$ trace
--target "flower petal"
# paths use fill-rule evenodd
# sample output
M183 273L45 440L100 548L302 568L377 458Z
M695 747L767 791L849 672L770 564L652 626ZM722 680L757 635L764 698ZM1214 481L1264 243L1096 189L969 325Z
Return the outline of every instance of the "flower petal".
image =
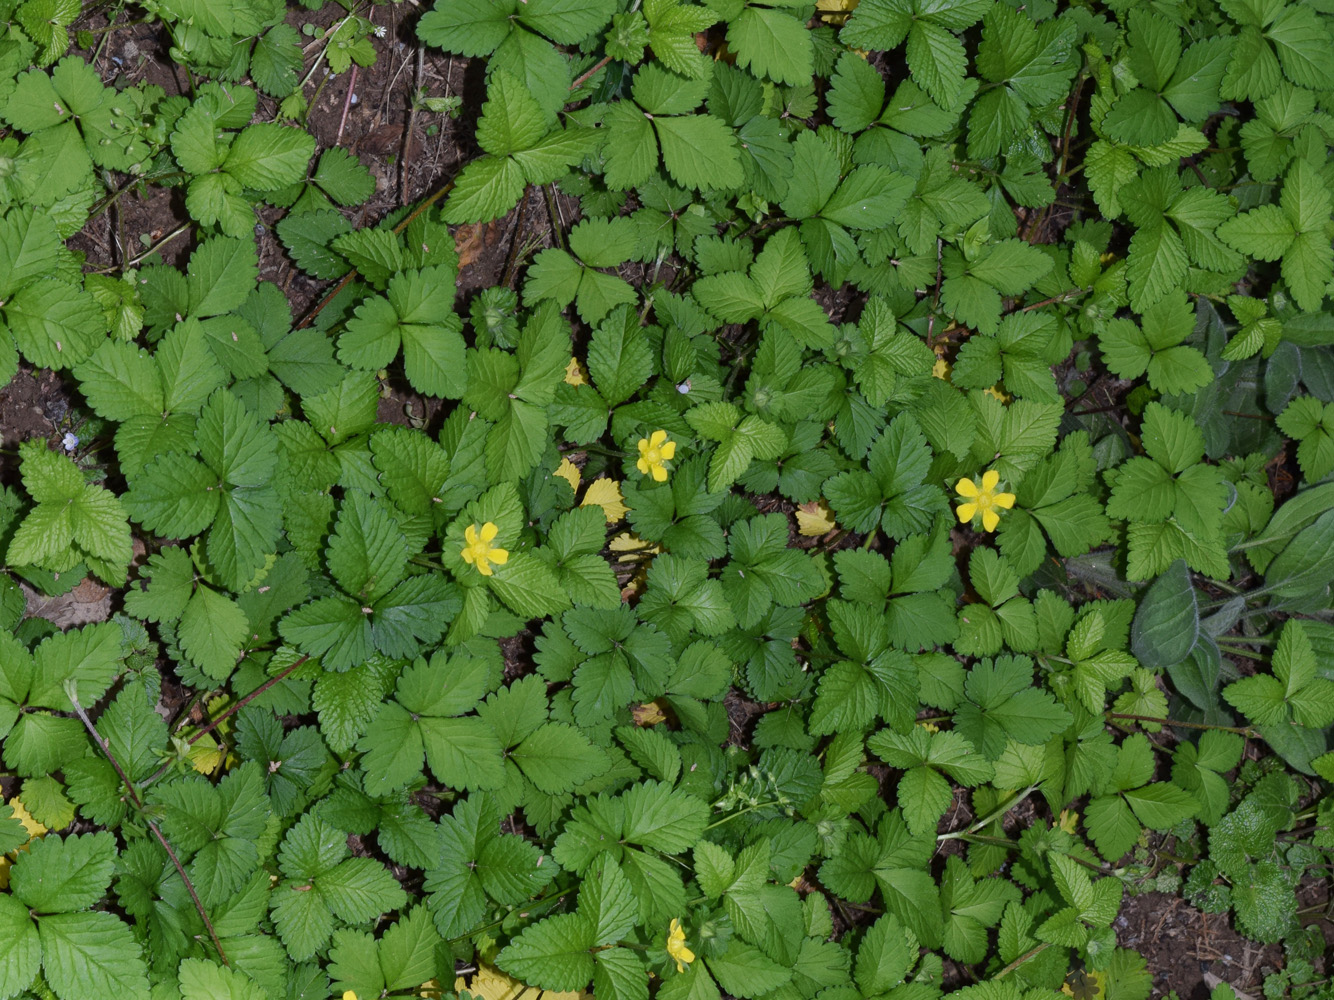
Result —
M957 510L957 514L961 523L968 523L975 517L978 507L976 503L967 503L959 506Z
M993 532L996 528L999 522L999 517L993 508L983 511L982 519L984 532Z
M676 442L670 441L662 445L660 449L660 454L663 459L670 460L674 458L676 446Z
M660 463L657 463L652 466L652 478L657 482L663 482L667 480L668 474L664 466Z
M498 533L498 527L495 523L487 521L483 526L480 533L480 537L481 541L488 544L495 539Z
M465 529L464 534L465 540L469 546L477 543L478 539L477 529L475 524L469 524Z
M1000 481L1000 476L997 470L992 469L987 471L984 475L982 481L982 489L985 491L993 491Z
M955 489L956 493L961 496L971 498L976 497L979 492L977 485L972 479L966 478L959 480L956 484Z
M492 562L498 565L503 565L507 563L508 559L508 551L502 548L492 548L487 553L487 559Z
M1014 494L1006 493L999 493L994 495L993 500L994 505L1006 509L1011 509L1014 505L1016 498Z
M667 431L660 429L653 432L650 436L650 445L653 447L659 447L667 440Z
M650 447L649 439L640 438L637 445L639 453L642 455L648 451Z
M650 468L649 463L642 457L636 461L636 467L641 474L648 475Z

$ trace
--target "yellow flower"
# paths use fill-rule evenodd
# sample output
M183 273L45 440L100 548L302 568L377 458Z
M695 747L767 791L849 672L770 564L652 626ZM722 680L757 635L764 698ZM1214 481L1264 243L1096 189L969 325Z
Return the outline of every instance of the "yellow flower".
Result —
M497 524L487 521L479 530L476 524L469 525L465 530L464 535L466 544L461 551L462 557L467 564L474 565L483 576L492 576L491 562L501 566L508 561L508 553L506 549L490 547L498 532Z
M998 508L1011 509L1016 499L1013 494L995 492L1001 478L996 470L989 470L983 475L980 486L972 479L961 479L955 486L956 493L967 501L958 506L957 513L961 523L971 522L980 511L982 517L982 523L984 531L990 532L995 530L999 522Z
M345 990L342 996L342 1000L358 1000L357 994L351 990Z
M694 961L697 956L687 946L685 942L685 934L679 919L673 918L670 923L666 949L668 954L675 962L679 973L684 973L686 965Z
M676 443L668 440L667 431L659 429L653 432L649 438L639 440L638 444L639 458L636 465L641 474L651 475L656 482L663 482L669 477L664 462L672 459L675 453Z

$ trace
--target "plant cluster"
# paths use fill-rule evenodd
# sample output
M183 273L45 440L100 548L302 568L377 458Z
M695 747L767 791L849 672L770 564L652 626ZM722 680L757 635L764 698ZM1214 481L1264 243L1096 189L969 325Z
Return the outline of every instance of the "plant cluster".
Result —
M1152 977L1114 930L1125 892L1171 890L1285 953L1265 995L1316 996L1331 972L1298 890L1329 883L1334 711L1334 220L1334 14L1311 0L1189 0L1184 4L977 0L439 0L415 25L421 43L485 65L474 157L435 195L360 229L345 212L375 192L365 165L290 124L321 61L336 73L373 60L374 11L353 6L304 51L282 5L145 0L192 76L188 94L103 79L68 38L80 12L59 0L1 1L0 378L32 365L63 374L82 421L62 442L23 441L0 488L0 733L9 803L0 807L0 996L67 1000L508 995L520 985L611 1000L1033 999L1054 993L1145 1000ZM460 300L453 226L500 218L548 184L578 203L580 220L498 286ZM178 186L195 243L182 269L150 253L95 271L65 241L120 197ZM117 592L113 619L64 631L26 614L22 589L59 594L90 575ZM329 292L299 321L279 286L260 279L257 234ZM434 401L426 427L381 420L386 392ZM275 119L256 121L261 95L283 102Z

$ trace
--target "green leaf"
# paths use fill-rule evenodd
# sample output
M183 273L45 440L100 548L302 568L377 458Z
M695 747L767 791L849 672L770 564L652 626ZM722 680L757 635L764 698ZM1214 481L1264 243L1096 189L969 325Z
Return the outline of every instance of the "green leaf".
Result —
M594 961L590 950L595 944L595 926L582 913L553 915L529 926L515 938L497 955L496 962L500 968L525 983L549 990L568 991L585 989L594 975Z
M754 946L734 937L724 953L707 958L707 966L717 979L720 986L731 995L744 998L755 998L780 988L792 980L793 970L779 965Z
M263 1000L268 995L257 983L240 972L203 960L191 958L181 962L179 969L180 995L182 1000Z
M332 147L322 153L312 179L333 201L344 206L354 206L366 201L375 191L375 180L359 160L340 147ZM252 71L254 64L252 55Z
M34 651L35 672L26 699L27 704L63 711L73 711L65 686L73 682L81 704L92 705L102 697L118 673L121 657L121 640L118 626L107 621L55 634L43 640Z
M418 905L385 932L379 943L379 962L387 989L393 990L411 989L419 986L437 974L435 953L442 940L433 925L427 907Z
M560 590L556 576L548 564L523 552L513 552L505 565L497 565L488 581L489 586L508 607L526 618L536 618L562 610L568 605L568 600Z
M477 0L461 3L442 3L425 14L418 29L419 36L425 43L469 56L487 56L500 45L510 33L513 4L494 4Z
M231 144L222 168L244 186L257 191L272 191L304 180L308 163L315 150L315 140L307 131L272 123L259 123L243 129Z
M879 918L866 933L857 950L855 976L858 987L866 995L877 995L885 993L902 982L916 960L918 949L917 938L894 915L888 914Z
M19 349L27 360L34 364L59 370L86 360L100 342L108 327L104 314L94 298L83 290L59 280L45 278L26 285L5 302L3 315Z
M736 53L738 66L748 69L758 77L767 77L778 83L801 84L810 80L813 72L813 47L811 37L804 24L785 11L748 5L728 26L727 40L729 48Z
M967 63L962 43L949 31L929 21L920 20L915 22L908 36L906 55L915 81L920 81L921 85L944 110L953 110L962 98L964 90L964 75Z
M571 726L559 723L547 723L530 734L516 747L508 753L527 778L541 791L552 794L567 792L603 772L607 767L605 755L591 744L583 733Z
M1291 244L1295 236L1295 231L1281 208L1276 205L1263 205L1255 209L1242 213L1220 225L1217 231L1220 238L1241 252L1265 261L1274 261L1280 259Z
M522 168L510 157L482 156L469 162L457 179L442 213L443 220L452 225L468 222L485 222L502 216L517 204L525 186Z
M13 869L10 890L31 908L44 913L62 913L88 909L101 899L110 883L116 852L114 838L106 832L60 838L52 836L36 841Z
M41 920L38 930L41 942L43 972L48 983L62 1000L101 1000L109 996L125 997L129 1000L149 1000L147 970L140 954L140 949L128 926L108 912L93 912L50 914Z
M42 956L42 948L37 926L29 916L28 909L20 900L11 895L0 895L0 939L5 943L0 949L0 995L15 996L31 985L38 973Z
M664 783L648 781L633 786L622 795L625 813L624 840L669 853L681 852L690 849L699 839L707 822L708 808L705 803Z
M548 122L541 106L520 80L508 72L497 70L491 74L487 89L487 98L477 123L477 142L485 152L498 156L503 156L533 147L549 130Z
M1166 668L1186 660L1197 641L1201 629L1195 590L1184 560L1176 560L1167 571L1150 586L1141 600L1134 619L1131 636L1132 650L1141 663L1152 668Z
M658 117L653 121L661 146L664 166L673 180L684 188L706 190L735 188L742 184L743 176L732 133L721 120L708 115L691 115L678 117Z
M1169 782L1157 782L1124 793L1124 797L1138 818L1144 825L1153 829L1166 829L1195 814L1199 804L1186 792Z

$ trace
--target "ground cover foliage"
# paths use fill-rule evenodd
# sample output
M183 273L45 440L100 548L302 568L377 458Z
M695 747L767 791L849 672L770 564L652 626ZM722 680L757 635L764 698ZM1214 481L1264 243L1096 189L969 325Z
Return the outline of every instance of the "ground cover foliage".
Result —
M0 377L33 365L60 371L85 410L78 440L23 442L0 496L0 732L9 802L0 806L0 999L354 997L590 990L601 1000L820 1000L1149 996L1144 960L1115 940L1124 893L1171 890L1283 953L1262 986L1266 997L1322 995L1325 939L1298 904L1327 883L1334 704L1334 314L1332 310L1334 7L1296 0L1010 4L1001 0L706 0L438 0L414 25L422 44L478 62L474 156L429 199L357 229L347 212L375 190L364 165L301 127L316 69L369 65L375 24L355 7L307 42L278 2L154 0L141 7L191 74L187 95L98 77L77 3L0 0ZM452 226L498 219L551 183L579 201L580 220L516 270L519 280L460 299ZM179 270L152 256L94 274L65 242L116 199L159 186L179 188L195 244ZM25 613L18 581L52 594L89 575L118 590L114 618L63 632ZM300 319L257 268L259 219L329 296ZM394 379L443 405L427 427L377 422L383 386ZM168 680L199 712L158 712Z

